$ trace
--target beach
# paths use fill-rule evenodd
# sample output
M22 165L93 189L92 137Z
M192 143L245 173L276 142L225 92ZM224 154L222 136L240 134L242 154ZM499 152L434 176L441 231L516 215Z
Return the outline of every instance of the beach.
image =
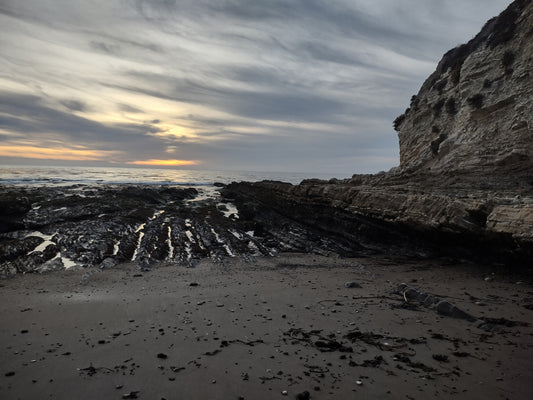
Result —
M189 399L338 399L351 398L400 399L457 398L480 399L528 399L531 393L530 383L533 378L533 291L530 278L491 266L440 259L420 260L382 256L352 258L283 252L276 257L229 258L223 263L204 258L193 268L161 263L142 273L134 263L122 263L108 269L75 267L58 272L20 274L0 282L1 354L0 398L5 399L92 399L96 398ZM475 318L470 320L419 301L415 293L426 293ZM397 291L400 283L409 284L410 291Z

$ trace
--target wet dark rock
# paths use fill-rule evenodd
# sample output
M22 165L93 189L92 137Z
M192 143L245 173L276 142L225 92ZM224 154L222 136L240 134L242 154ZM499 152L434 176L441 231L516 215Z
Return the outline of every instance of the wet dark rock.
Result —
M467 352L455 351L452 354L457 357L463 358L471 356L471 354Z
M64 265L61 259L55 259L47 261L36 268L35 271L42 273L57 271L62 270L64 269Z
M0 203L13 213L8 217L3 215L0 221L7 221L0 233L0 277L8 277L18 273L59 270L74 265L85 267L97 266L101 269L111 268L121 262L135 262L141 271L149 271L155 263L164 262L194 267L204 258L210 258L222 267L226 265L225 258L239 256L252 261L254 256L275 254L278 250L279 241L271 236L248 235L249 231L262 232L259 228L237 218L227 218L217 206L218 200L211 198L202 201L188 202L199 194L198 189L160 186L110 186L87 187L79 185L70 187L6 188L0 195ZM45 238L51 242L46 248L35 251Z
M394 292L404 297L407 303L411 301L422 305L426 307L434 309L440 314L454 318L463 319L472 322L478 321L478 319L470 314L464 311L448 301L426 293L420 290L414 288L404 283L402 283L395 288Z
M360 288L363 287L359 284L355 282L351 281L350 282L346 282L345 285L346 288Z
M105 269L112 268L118 264L117 260L116 259L111 257L107 257L100 263L100 267L101 269Z
M366 367L377 368L381 365L386 363L385 359L381 356L376 356L372 359L366 360L365 359L361 365L362 367Z
M447 355L439 354L434 354L433 353L432 358L440 362L449 362L449 359Z
M498 318L484 317L480 318L488 324L497 325L501 325L507 327L514 327L519 326L526 327L530 325L527 322L510 320L502 317Z
M296 399L299 400L309 400L310 398L310 393L308 391L304 391L304 392L299 393L296 395Z
M425 372L433 372L437 371L435 369L424 364L420 362L413 361L407 356L403 354L397 354L394 356L394 360L397 361L404 363L408 366L415 369L419 369Z

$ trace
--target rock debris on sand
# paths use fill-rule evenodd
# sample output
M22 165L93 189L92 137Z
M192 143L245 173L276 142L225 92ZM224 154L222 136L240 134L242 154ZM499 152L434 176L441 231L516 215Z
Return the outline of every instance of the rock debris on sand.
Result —
M1 398L67 398L74 393L78 399L113 398L129 395L141 398L172 398L178 388L185 398L242 398L269 399L287 391L287 397L317 399L386 396L390 398L489 398L499 392L503 398L526 399L529 395L529 383L533 378L533 313L522 306L533 298L530 280L523 276L518 286L515 278L495 270L494 281L483 280L483 267L470 264L450 264L443 260L409 261L381 257L346 259L304 254L287 254L276 257L258 257L253 264L235 258L224 267L205 259L193 269L157 264L140 280L132 276L133 263L120 264L81 283L82 271L72 270L49 275L29 274L4 281L0 297L4 371L0 385ZM503 329L487 331L467 320L443 314L422 305L414 309L398 307L406 302L396 283L414 280L424 288L420 292L448 301L470 315L493 324L500 323ZM344 287L345 281L365 283L356 292ZM190 282L202 282L198 287L189 286ZM278 264L297 266L279 269ZM481 298L488 306L475 304ZM199 297L205 303L197 307Z

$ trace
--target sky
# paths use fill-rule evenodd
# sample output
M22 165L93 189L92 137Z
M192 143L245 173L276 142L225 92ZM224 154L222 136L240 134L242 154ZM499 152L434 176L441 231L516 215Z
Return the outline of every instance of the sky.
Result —
M398 139L391 122L408 107L411 96L416 93L446 51L473 38L487 20L503 11L511 0L196 0L0 0L0 165L170 166L176 168L333 173L348 176L354 173L373 173L399 165Z

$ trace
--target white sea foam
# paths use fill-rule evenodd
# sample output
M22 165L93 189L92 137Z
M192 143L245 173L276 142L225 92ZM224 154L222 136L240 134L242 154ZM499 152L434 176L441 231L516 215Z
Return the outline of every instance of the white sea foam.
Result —
M243 238L242 234L238 233L237 231L231 230L229 232L238 239L240 240L244 239Z
M237 219L239 218L239 213L237 208L234 204L227 202L229 203L218 203L218 207L224 207L220 210L224 215L227 218L233 217Z
M76 262L67 257L63 256L62 255L59 251L54 258L51 260L60 259L65 269L68 269L78 265Z
M118 254L119 248L121 241L119 240L117 241L116 241L114 245L114 249L112 255L114 256Z
M25 238L30 237L39 237L43 239L44 241L40 244L36 246L33 250L27 253L27 255L29 255L35 252L43 252L49 245L54 244L56 244L50 239L52 239L54 235L46 235L38 231L33 231L35 232L30 233L25 236Z
M142 242L142 240L144 236L144 232L142 231L144 228L146 224L144 223L143 223L136 229L135 233L139 233L139 235L136 248L132 256L131 261L135 261Z
M171 226L168 226L168 235L167 242L169 249L168 257L167 257L170 261L174 256L174 247L172 244L171 238L172 233Z
M159 210L154 213L154 215L149 219L152 220L153 220L157 218L157 217L165 212L165 210Z
M224 246L222 246L225 250L228 255L232 257L235 257L235 254L225 242L221 240L221 239L217 232L212 228L211 227L211 232L213 233L218 244L222 244Z

